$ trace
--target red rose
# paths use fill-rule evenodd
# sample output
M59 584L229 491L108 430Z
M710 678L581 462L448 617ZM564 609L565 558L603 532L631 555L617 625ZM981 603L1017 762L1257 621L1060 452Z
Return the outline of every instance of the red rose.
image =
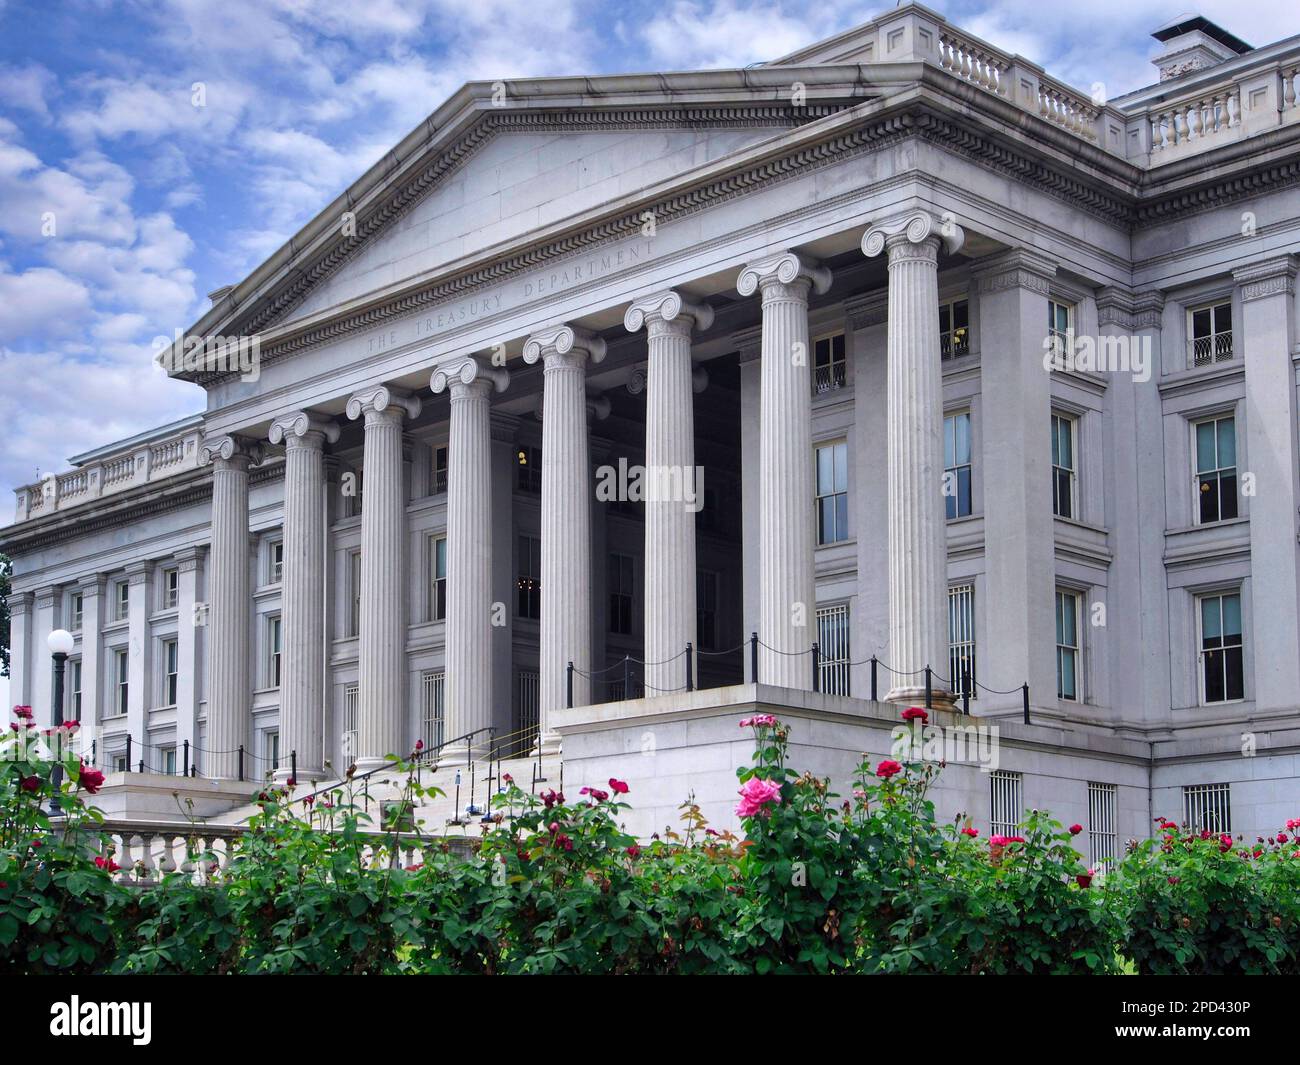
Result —
M14 717L25 720L32 720L34 717L33 709L29 706L23 705L15 705L12 710Z
M886 759L879 764L876 770L877 777L886 780L902 771L902 765L896 761Z
M979 834L978 830L968 826L961 829L961 834L975 839Z
M1076 881L1080 887L1085 889L1089 888L1095 874L1091 870L1088 873L1076 875Z
M31 792L35 792L39 790L41 785L41 778L37 776L30 776L22 779L21 786L24 791Z
M640 846L633 844L627 848L627 853L630 857L635 858L639 856L641 852Z
M920 720L923 725L928 722L928 713L924 708L913 706L902 711L901 716L903 720L907 721Z
M1276 842L1279 844L1284 844L1288 842L1288 836L1284 833L1279 833L1276 838Z
M424 741L418 738L415 744L415 749L417 752L423 750L424 746Z
M609 786L613 793L618 794L627 794L629 790L627 783L611 777L608 782Z
M101 771L83 763L79 770L79 785L91 794L95 794L103 786L105 779L104 775Z
M118 871L120 867L113 859L102 856L96 856L94 862L97 867L105 870L110 873Z
M1083 830L1083 825L1075 823L1068 828L1071 835L1079 835Z

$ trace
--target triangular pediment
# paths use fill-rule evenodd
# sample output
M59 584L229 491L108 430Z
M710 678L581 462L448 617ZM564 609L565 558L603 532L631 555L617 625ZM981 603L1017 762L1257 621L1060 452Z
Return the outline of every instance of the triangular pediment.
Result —
M395 212L340 264L316 281L268 324L288 325L429 273L493 247L619 201L643 189L716 162L791 127L789 109L716 108L706 112L681 109L676 120L666 111L641 126L615 114L602 123L582 114L537 116L529 123L506 124L480 140L400 214Z

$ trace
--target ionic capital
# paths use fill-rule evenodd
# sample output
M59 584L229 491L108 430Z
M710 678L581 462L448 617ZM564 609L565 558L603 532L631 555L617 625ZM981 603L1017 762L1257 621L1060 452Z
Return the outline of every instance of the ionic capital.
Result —
M800 283L810 285L815 293L821 295L829 289L832 278L831 271L810 257L791 251L786 251L751 262L741 271L737 283L737 290L741 296L750 296L760 289L775 284L788 286Z
M230 434L214 434L203 437L199 447L199 465L207 465L216 460L246 469L249 464L259 464L263 459L263 449L261 444L249 438Z
M430 377L430 388L435 395L449 390L453 399L467 390L477 390L486 394L491 391L504 392L509 384L509 373L505 369L494 366L489 359L482 356L467 355L435 367Z
M351 421L372 413L403 412L411 418L418 417L423 405L418 397L404 389L386 385L379 385L356 392L347 400L346 411L347 416Z
M580 366L585 362L600 363L604 358L608 349L604 339L584 329L566 324L541 330L529 336L524 345L523 356L525 363L531 365L543 358L548 362L559 357L559 362Z
M681 323L681 328L688 332L693 328L704 331L713 324L714 310L709 304L699 304L685 300L679 292L669 289L633 300L625 314L624 323L628 331L637 332L649 323L657 322L670 323Z
M325 441L332 443L336 442L341 434L339 428L333 419L323 417L304 410L299 410L283 415L272 422L268 432L268 438L271 443L277 445L290 440L314 443L318 446Z
M950 215L938 220L927 211L913 211L875 224L864 234L861 244L862 252L870 259L889 247L891 261L896 254L905 255L908 248L915 246L932 246L935 250L941 242L949 253L956 253L964 245L965 232Z

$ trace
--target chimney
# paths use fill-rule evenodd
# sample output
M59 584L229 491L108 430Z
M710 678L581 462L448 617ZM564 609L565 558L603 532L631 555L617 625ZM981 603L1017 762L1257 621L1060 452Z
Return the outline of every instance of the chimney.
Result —
M1152 61L1159 71L1159 78L1162 82L1212 67L1252 50L1251 46L1202 16L1186 14L1157 30L1151 35L1165 47Z

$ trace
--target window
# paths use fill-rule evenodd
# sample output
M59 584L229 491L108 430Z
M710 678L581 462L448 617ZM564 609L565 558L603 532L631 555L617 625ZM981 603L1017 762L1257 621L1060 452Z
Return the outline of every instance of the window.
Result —
M1232 306L1230 300L1189 310L1191 345L1191 362L1194 367L1209 365L1217 362L1233 360Z
M1244 698L1244 675L1242 621L1240 595L1234 592L1200 597L1199 603L1201 661L1202 665L1202 696L1205 703L1226 702Z
M538 672L522 671L517 674L517 710L516 727L519 737L520 751L530 751L539 729L539 704L540 680Z
M613 553L608 558L608 595L609 607L608 630L611 634L631 635L633 630L634 560L628 555Z
M349 553L349 560L351 604L349 630L350 636L358 636L360 631L361 583L361 554L359 550Z
M67 688L65 714L65 720L81 722L82 712L82 661L78 659L71 659L67 664Z
M278 540L270 543L268 557L268 584L280 584L283 580L284 558L284 542Z
M1231 415L1202 421L1195 424L1197 514L1200 525L1238 517L1237 476L1235 446L1235 419Z
M1079 610L1080 596L1074 592L1059 589L1056 593L1055 626L1056 630L1057 694L1059 699L1077 701L1079 697L1078 682L1078 672L1080 652L1079 639Z
M717 649L718 573L706 570L697 570L697 639L700 650L712 651Z
M162 572L162 609L176 609L179 602L179 570L175 568L165 568Z
M843 332L829 336L820 337L814 341L814 394L821 394L843 388L846 383L846 371L845 338Z
M282 648L282 630L281 617L277 615L272 615L267 618L266 624L268 657L268 687L278 688L281 684Z
M1023 809L1022 792L1022 778L1020 773L1002 770L997 770L990 774L991 796L991 812L990 825L991 835L1001 835L1012 836L1018 834L1019 816Z
M1051 418L1051 436L1053 479L1053 512L1057 517L1075 518L1075 485L1074 444L1075 420L1067 415L1053 414Z
M972 511L972 468L971 417L969 412L960 412L944 417L944 470L943 489L946 505L946 515L949 520L970 515Z
M521 618L540 619L540 576L541 566L540 539L530 536L520 536L518 544L519 550L517 582L517 615Z
M130 587L128 580L120 580L114 585L115 605L115 611L114 616L116 620L125 620L129 617Z
M280 734L278 730L266 730L263 734L263 755L269 771L280 768Z
M69 597L69 626L71 631L76 632L81 630L83 626L84 603L83 594L79 592L72 592Z
M850 621L848 604L842 603L816 609L817 620L819 663L819 686L822 693L846 696L850 695Z
M123 649L114 652L115 685L114 700L114 710L117 715L126 715L128 710L129 659L127 650Z
M448 458L449 450L447 445L435 445L432 449L431 494L443 494L447 492L448 484Z
M1226 783L1218 784L1192 785L1183 787L1184 827L1193 834L1205 831L1216 834L1231 834L1231 818L1230 785Z
M359 685L353 684L344 687L343 714L343 754L345 761L351 762L356 756L358 749L358 742L357 738L358 728Z
M123 773L129 772L129 768L127 762L127 756L124 754L114 755L112 761L114 772Z
M163 774L170 775L177 775L177 753L175 747L169 747L160 749L160 769Z
M427 751L437 751L447 739L445 735L445 672L425 672L421 676L423 736Z
M941 303L939 307L939 322L941 358L946 359L961 356L970 352L969 305L967 299L957 299Z
M847 504L847 446L844 441L818 446L815 450L817 526L818 544L823 545L839 542L848 539Z
M162 706L175 706L177 702L178 682L178 643L176 639L167 639L162 642L162 658L164 666L162 700Z
M1116 786L1112 784L1089 782L1087 786L1089 811L1089 867L1104 873L1110 871L1117 857L1116 804Z
M1073 349L1074 315L1074 306L1052 300L1048 300L1048 333L1051 343L1051 350L1062 365L1069 365Z
M429 616L432 621L445 620L447 604L447 541L444 535L430 538L429 558L430 588Z
M518 449L517 454L518 477L517 486L520 491L535 494L541 494L542 471L541 448L532 446L523 446Z
M968 694L971 699L976 696L974 584L968 583L948 588L949 623L949 675L954 693L958 695Z

